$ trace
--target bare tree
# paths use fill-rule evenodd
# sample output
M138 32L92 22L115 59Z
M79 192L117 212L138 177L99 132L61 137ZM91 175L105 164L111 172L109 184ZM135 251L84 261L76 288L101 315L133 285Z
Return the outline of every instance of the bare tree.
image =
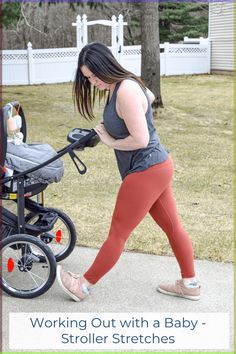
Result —
M155 111L159 107L163 107L163 104L161 96L160 79L160 50L159 27L159 13L158 9L159 3L157 2L143 2L141 5L141 40L142 48L141 71L141 76L143 80L147 86L155 95L155 99L152 105Z

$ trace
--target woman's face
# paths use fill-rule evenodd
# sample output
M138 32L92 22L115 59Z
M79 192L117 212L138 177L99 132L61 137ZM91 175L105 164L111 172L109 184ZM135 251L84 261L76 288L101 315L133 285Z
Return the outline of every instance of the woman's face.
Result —
M110 89L110 88L112 84L110 84L106 83L101 80L88 69L87 66L83 65L80 69L81 69L82 74L88 79L91 84L100 90Z

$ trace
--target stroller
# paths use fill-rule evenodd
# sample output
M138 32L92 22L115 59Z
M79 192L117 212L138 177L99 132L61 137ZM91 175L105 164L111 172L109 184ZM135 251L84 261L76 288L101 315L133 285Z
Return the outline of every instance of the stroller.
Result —
M100 141L94 130L90 130L75 128L66 136L70 144L58 151L53 150L49 144L26 144L27 130L25 115L20 103L16 101L4 106L1 111L1 143L2 147L0 153L0 199L2 200L0 214L0 223L1 239L0 246L1 262L0 287L11 296L19 298L33 298L43 294L51 287L55 280L56 274L56 263L68 257L73 250L76 242L76 232L73 222L65 213L56 208L47 208L44 204L44 191L50 183L57 182L62 178L64 169L61 157L68 153L80 174L86 173L87 168L74 151L94 146ZM11 123L17 129L11 137ZM13 211L14 205L17 212Z

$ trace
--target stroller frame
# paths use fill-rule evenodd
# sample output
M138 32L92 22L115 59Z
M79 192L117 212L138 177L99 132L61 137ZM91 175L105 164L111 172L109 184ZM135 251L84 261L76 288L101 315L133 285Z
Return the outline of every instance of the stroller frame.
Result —
M1 131L2 149L0 159L0 199L5 200L12 200L17 203L17 216L12 212L1 206L2 211L0 216L0 220L9 230L5 229L5 234L3 229L1 249L14 239L22 253L22 258L27 254L31 254L31 262L47 262L47 266L52 268L47 284L43 287L37 290L20 292L7 288L1 279L0 285L6 292L15 297L30 298L40 295L49 289L55 280L56 272L56 261L60 261L69 255L72 251L75 245L76 239L76 232L73 224L69 217L58 209L52 208L47 208L44 206L43 193L48 185L37 182L29 186L25 186L25 180L29 173L34 172L67 154L69 154L79 173L82 174L86 173L87 169L85 165L74 152L75 149L80 150L87 146L94 146L89 144L90 140L95 138L96 134L95 130L86 131L86 135L76 139L68 139L73 142L56 152L55 156L36 166L21 172L17 172L8 177L4 177L4 170L7 148L7 114L12 105L18 112L22 119L22 126L20 130L24 134L23 142L26 142L27 133L26 120L22 107L18 101L14 101L4 106L1 111ZM71 243L63 255L55 256L47 244L51 242L51 237L48 233L54 226L59 217L71 232ZM41 256L33 255L31 243L35 245L43 252ZM30 223L31 219L36 215L39 216L37 220L34 224ZM13 191L13 183L17 185L16 192ZM32 195L37 197L37 202L31 199ZM25 216L25 209L29 210L29 214ZM10 188L5 186L10 181ZM26 246L23 247L22 241L26 242ZM11 244L11 249L17 246ZM39 235L41 239L37 238Z

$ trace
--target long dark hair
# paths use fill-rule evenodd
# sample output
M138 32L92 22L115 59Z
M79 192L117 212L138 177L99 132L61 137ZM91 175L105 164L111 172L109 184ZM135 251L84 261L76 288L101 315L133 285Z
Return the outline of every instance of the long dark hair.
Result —
M77 69L73 89L73 96L74 102L77 106L79 112L85 119L92 120L94 117L93 110L97 94L98 92L99 100L106 98L107 94L106 90L101 91L94 87L82 73L81 68L84 65L97 77L104 82L109 84L116 83L123 81L124 79L131 78L135 80L144 88L146 88L144 84L137 76L123 68L118 62L108 47L101 43L97 42L93 42L83 47L79 55Z

